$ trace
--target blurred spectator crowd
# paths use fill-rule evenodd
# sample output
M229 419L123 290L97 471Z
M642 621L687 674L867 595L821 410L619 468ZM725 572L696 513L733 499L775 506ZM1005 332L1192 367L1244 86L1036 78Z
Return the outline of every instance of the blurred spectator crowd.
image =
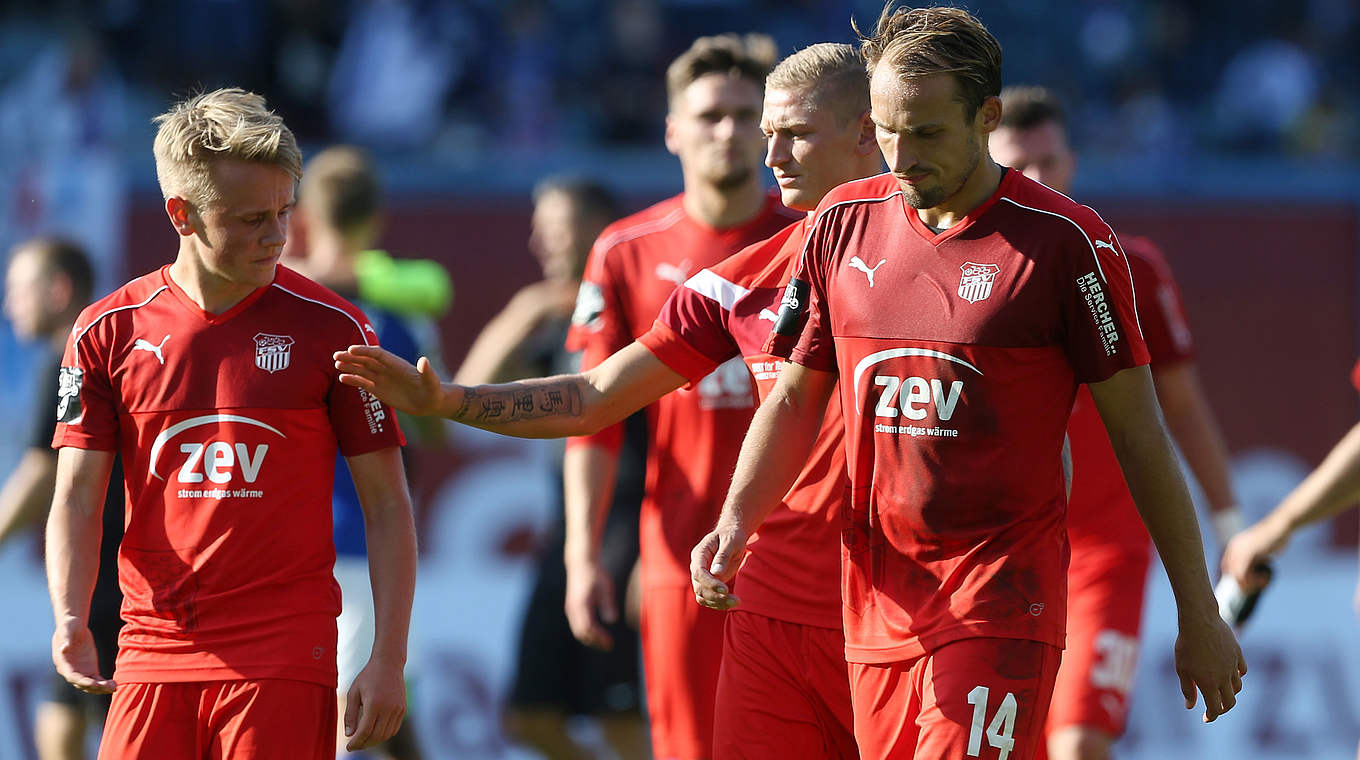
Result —
M452 152L510 148L530 151L659 144L665 105L661 85L664 66L697 35L726 31L771 33L785 53L814 41L851 41L850 17L871 26L881 7L879 0L183 0L9 0L0 13L0 67L5 155L29 138L17 120L46 131L43 100L62 103L74 134L43 135L37 141L75 141L85 147L119 138L122 124L156 113L176 93L233 84L263 92L305 142L356 142L376 150ZM963 3L996 31L1006 49L1008 82L1043 82L1074 105L1074 125L1087 150L1166 162L1190 151L1287 154L1333 159L1357 156L1360 7L1350 0L1306 0L1286 5L1258 0L973 0Z

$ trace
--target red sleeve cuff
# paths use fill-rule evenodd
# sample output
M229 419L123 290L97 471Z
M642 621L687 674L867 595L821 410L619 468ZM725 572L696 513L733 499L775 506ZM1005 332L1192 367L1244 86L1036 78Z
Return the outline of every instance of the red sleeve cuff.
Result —
M571 437L566 440L565 446L568 450L580 447L596 447L601 448L612 454L616 455L621 451L624 438L624 423L616 423L593 434L586 436Z
M721 362L715 362L685 341L682 337L662 321L657 320L649 331L636 340L645 347L672 370L682 375L689 381L685 388L692 389L693 385L712 371Z

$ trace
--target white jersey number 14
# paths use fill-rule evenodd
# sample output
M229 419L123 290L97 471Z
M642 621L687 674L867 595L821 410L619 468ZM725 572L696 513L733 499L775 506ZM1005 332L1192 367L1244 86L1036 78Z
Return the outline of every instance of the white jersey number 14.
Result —
M999 705L990 723L986 725L985 735L989 745L999 750L997 760L1006 760L1014 746L1012 735L1017 711L1017 701L1013 694L1008 692ZM979 685L968 693L967 700L974 708L969 740L966 754L971 757L980 757L990 688Z

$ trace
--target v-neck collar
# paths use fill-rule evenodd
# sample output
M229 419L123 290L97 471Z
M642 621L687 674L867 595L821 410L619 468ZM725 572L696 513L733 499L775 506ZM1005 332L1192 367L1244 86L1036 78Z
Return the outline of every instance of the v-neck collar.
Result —
M923 222L916 210L908 205L904 194L899 194L901 207L912 229L927 243L933 246L938 246L967 229L979 218L987 212L1010 188L1014 171L1002 166L1003 174L996 190L982 203L973 209L953 226L937 232Z
M214 325L225 323L247 309L262 297L277 280L278 276L278 267L276 267L274 278L270 285L257 288L236 304L226 311L220 314L215 314L204 309L185 292L169 273L172 265L166 264L160 270L162 278L172 294L185 309L209 324Z

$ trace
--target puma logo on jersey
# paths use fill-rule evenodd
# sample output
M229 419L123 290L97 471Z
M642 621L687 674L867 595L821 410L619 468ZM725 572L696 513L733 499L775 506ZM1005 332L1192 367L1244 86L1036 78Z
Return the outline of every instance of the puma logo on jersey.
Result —
M1097 239L1093 241L1095 248L1104 248L1109 250L1117 255L1118 251L1113 243L1113 238L1108 242Z
M666 262L662 262L657 264L655 271L656 276L661 279L673 282L678 286L683 285L685 281L689 279L690 274L693 264L689 259L685 259L677 265Z
M161 350L170 336L167 334L161 341L159 345L155 345L144 339L139 338L135 340L132 350L139 350L146 351L155 355L161 365L165 365L165 360Z
M777 322L777 314L767 308L762 308L758 316L759 319L766 319L772 322Z
M877 269L886 263L886 259L881 260L874 267L870 268L857 256L853 256L848 265L853 269L859 270L865 274L870 288L874 287L874 277Z

